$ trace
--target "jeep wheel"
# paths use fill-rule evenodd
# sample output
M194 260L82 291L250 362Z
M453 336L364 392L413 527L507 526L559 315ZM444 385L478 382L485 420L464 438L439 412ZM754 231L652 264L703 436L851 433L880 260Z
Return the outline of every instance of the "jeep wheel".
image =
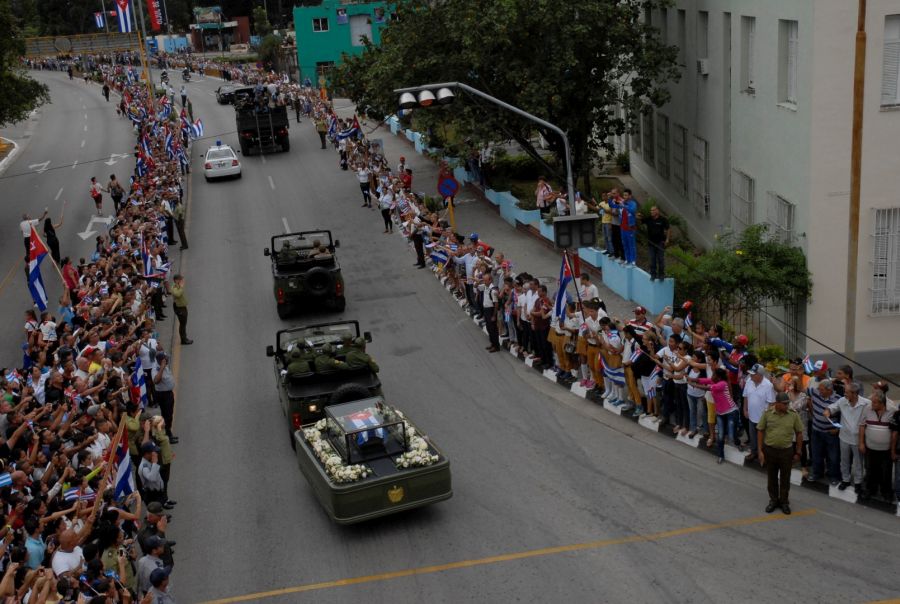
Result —
M329 399L329 405L333 405L343 403L369 398L371 396L369 389L357 383L348 383L340 386L334 391Z
M277 312L280 319L287 319L290 317L292 310L291 305L286 303L284 304L277 304Z
M308 293L312 296L321 297L327 294L331 289L332 278L330 273L325 268L319 267L315 267L306 272L305 281Z

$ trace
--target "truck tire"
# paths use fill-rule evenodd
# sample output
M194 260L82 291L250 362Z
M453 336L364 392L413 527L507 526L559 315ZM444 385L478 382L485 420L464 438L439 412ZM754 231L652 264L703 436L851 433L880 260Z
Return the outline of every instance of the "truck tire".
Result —
M292 308L290 304L284 303L286 304L277 304L277 312L280 319L289 319L292 313Z
M240 143L240 148L241 152L244 156L248 156L249 155L248 146L243 140Z
M305 277L306 289L311 296L320 297L327 295L331 291L332 281L332 277L329 271L322 267L314 267L307 272Z
M281 148L283 152L285 152L289 151L290 147L290 142L288 138L284 138L282 142L281 143Z
M368 389L360 384L356 383L348 383L340 386L333 392L329 399L329 405L333 405L343 403L369 398L371 395Z

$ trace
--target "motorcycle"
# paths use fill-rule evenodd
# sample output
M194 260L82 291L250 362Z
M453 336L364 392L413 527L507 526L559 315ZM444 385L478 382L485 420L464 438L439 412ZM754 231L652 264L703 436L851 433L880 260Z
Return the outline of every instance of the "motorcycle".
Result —
M163 71L160 77L160 81L164 84L168 84L169 83L169 79L167 71Z
M184 82L189 82L191 78L190 73L187 69L182 72L182 78Z

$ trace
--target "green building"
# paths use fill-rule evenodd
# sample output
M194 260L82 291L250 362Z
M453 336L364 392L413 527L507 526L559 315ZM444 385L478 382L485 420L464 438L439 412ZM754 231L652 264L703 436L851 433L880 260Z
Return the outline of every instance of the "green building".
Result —
M293 14L301 82L308 77L317 86L319 76L328 74L331 68L340 63L342 54L360 54L364 48L362 38L366 37L377 45L381 40L381 31L392 17L392 4L384 1L356 2L349 0L324 0L320 6L294 7Z

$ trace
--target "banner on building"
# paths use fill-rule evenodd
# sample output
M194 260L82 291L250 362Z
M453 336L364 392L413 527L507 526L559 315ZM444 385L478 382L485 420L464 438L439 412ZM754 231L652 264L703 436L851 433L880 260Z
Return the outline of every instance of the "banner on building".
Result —
M147 0L147 6L151 31L159 31L161 28L163 20L162 13L159 0Z

